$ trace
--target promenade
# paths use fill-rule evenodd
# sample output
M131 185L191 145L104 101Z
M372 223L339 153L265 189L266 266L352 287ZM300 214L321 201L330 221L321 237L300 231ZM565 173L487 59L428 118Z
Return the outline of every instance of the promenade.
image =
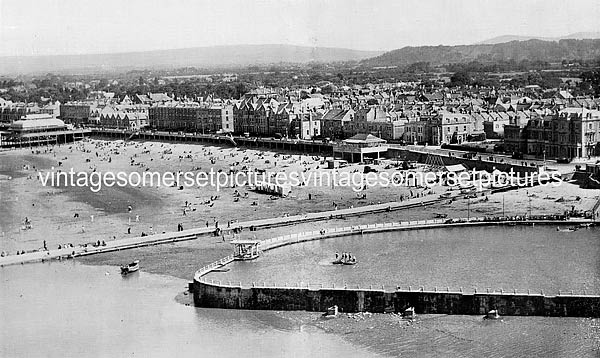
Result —
M54 259L62 259L141 247L190 240L209 235L214 235L217 228L214 226L189 229L177 232L170 232L145 236L139 236L109 241L97 246L87 245L86 247L78 246L57 249L29 252L19 255L12 254L4 257L0 257L0 266L37 262L41 262ZM218 226L223 231L249 230L292 225L299 223L313 222L346 217L420 207L434 204L449 200L455 197L443 198L418 198L406 200L402 202L394 202L343 209L264 219L232 223L228 226Z

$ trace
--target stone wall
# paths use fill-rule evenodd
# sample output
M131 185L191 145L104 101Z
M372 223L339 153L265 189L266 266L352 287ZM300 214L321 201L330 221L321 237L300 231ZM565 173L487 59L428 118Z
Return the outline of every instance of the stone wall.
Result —
M514 293L475 293L422 291L415 290L409 291L403 290L391 291L373 289L323 288L251 287L220 285L196 280L189 285L196 306L215 308L259 310L301 310L323 312L333 305L337 305L341 312L372 312L376 313L393 312L399 313L410 307L414 307L417 314L429 314L483 315L493 309L497 309L501 315L533 316L588 317L600 317L600 296L584 295L569 295L547 296L540 294Z

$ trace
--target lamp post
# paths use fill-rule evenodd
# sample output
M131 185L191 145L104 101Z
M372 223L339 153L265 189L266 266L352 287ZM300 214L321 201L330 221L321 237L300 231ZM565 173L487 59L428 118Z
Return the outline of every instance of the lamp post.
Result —
M543 153L543 166L545 172L547 170L546 165L546 151L544 148Z
M470 221L470 198L471 197L467 196L468 201L467 205L468 209L468 214L467 221Z

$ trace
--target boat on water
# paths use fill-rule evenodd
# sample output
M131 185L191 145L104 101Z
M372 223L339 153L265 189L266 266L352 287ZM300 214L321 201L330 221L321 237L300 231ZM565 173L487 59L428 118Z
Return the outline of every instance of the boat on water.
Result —
M495 319L500 319L501 316L499 315L498 310L494 309L489 311L484 318L488 319L497 320Z
M346 261L341 260L337 260L332 262L332 264L352 265L355 265L357 263L355 259L351 260L344 260Z
M402 312L402 316L404 319L408 319L413 320L416 318L416 315L414 307L410 307L406 309Z
M570 227L561 229L560 227L557 227L557 231L562 232L573 232L578 230L578 228L576 227Z
M336 253L336 260L333 261L332 264L352 265L355 265L357 262L356 257L350 255L346 256L343 255L339 257L338 258Z
M139 260L136 260L126 265L121 266L121 274L125 275L135 272L139 270Z

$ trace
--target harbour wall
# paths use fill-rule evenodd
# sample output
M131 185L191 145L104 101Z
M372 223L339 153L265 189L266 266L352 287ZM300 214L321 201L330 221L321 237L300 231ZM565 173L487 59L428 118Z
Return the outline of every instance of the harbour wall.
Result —
M480 315L496 309L503 315L581 317L600 317L600 296L583 293L565 292L549 295L542 292L492 291L469 291L419 287L385 287L335 286L325 287L321 284L308 283L284 284L225 282L207 279L205 275L216 269L220 269L234 260L233 256L228 256L197 271L193 281L189 283L189 289L193 296L195 305L201 307L258 310L301 310L323 312L333 305L337 305L342 312L372 312L381 313L394 312L399 313L410 307L414 307L416 313L427 314L447 314ZM509 225L517 224L525 225L566 223L562 221L546 220L503 221L491 221L486 218L472 218L449 222L445 220L430 220L394 223L364 225L288 235L262 241L259 246L262 251L296 243L327 238L372 232L419 229L453 226Z
M193 282L191 288L196 306L216 308L260 310L301 310L319 312L324 312L336 304L341 312L400 313L410 307L414 307L417 314L483 315L496 308L501 315L529 316L592 317L600 317L600 296L566 294L553 296L547 296L540 294L514 293L469 293L446 291L397 290L391 292L384 289L337 288L263 287L247 287L210 284L203 282Z

